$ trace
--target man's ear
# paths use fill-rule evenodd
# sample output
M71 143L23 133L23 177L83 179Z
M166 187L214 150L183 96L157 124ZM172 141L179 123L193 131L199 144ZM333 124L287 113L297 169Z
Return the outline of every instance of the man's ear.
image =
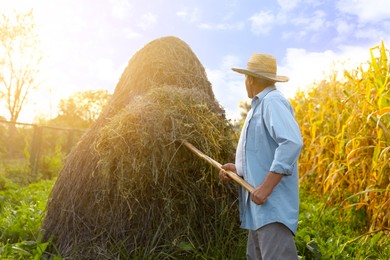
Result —
M253 83L254 78L252 76L248 75L247 78L248 79L248 83L252 85Z

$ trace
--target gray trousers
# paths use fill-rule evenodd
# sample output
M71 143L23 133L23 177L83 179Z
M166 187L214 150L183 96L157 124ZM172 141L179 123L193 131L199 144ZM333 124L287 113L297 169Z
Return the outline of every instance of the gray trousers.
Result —
M297 260L298 258L297 251L294 240L293 235L289 228L284 225L280 223L272 223L258 229L254 231L250 230L248 234L247 252L246 255L248 260L275 260L279 259L288 260L292 259Z

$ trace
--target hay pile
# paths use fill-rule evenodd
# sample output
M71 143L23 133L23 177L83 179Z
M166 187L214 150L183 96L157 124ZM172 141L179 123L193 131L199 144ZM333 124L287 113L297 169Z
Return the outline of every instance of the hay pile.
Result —
M180 144L180 140L186 139L217 160L224 162L232 160L232 130L214 96L202 65L186 43L175 37L164 37L151 42L133 56L119 81L110 104L86 133L67 159L53 188L48 204L46 217L42 226L46 239L53 237L55 247L63 257L90 259L102 258L109 259L126 258L130 256L141 256L156 258L187 257L197 253L207 254L211 244L219 244L228 251L234 242L224 232L233 234L238 227L238 214L235 201L236 195L234 188L220 185L216 171Z

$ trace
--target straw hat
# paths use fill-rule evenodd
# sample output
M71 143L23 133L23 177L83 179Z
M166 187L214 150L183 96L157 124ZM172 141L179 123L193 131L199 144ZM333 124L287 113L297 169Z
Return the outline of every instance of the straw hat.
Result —
M277 75L277 66L275 57L271 55L264 54L260 54L254 53L256 54L252 54L247 64L247 69L237 68L232 68L233 71L243 74L249 75L254 77L265 78L272 81L277 82L287 82L289 79L285 76L281 76Z

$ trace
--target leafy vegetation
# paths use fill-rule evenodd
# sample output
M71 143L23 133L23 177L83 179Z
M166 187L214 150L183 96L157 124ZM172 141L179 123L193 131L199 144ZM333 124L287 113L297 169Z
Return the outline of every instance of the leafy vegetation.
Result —
M39 231L44 213L48 196L54 181L55 180L44 180L28 185L21 185L6 179L0 176L0 255L0 259L41 259L46 249L50 242L41 243Z
M366 218L365 213L363 209L357 210L351 209L345 210L342 204L327 205L327 200L322 199L314 194L309 190L301 190L301 200L298 232L295 239L299 254L304 259L390 259L390 238L389 233L385 231L371 232L367 231Z

